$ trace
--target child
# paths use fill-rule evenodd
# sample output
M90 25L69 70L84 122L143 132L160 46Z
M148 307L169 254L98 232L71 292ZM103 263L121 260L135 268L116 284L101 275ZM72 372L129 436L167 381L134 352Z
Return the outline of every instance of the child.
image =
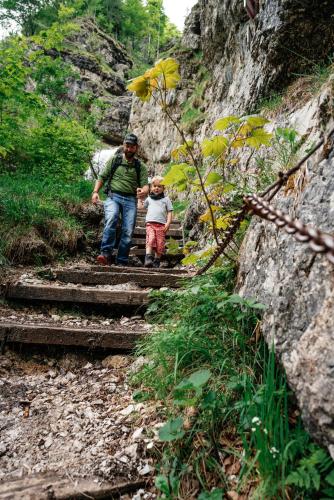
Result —
M169 197L164 195L164 187L161 183L164 177L156 176L151 180L150 194L144 203L144 207L147 208L146 221L146 246L145 267L152 267L156 268L160 267L160 259L165 249L165 235L169 228L172 221L173 206Z

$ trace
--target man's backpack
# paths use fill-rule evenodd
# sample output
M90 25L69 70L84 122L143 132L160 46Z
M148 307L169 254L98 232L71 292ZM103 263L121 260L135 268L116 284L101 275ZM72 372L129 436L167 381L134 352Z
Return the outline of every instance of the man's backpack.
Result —
M111 169L110 174L104 191L108 196L108 194L111 189L111 182L118 167L122 164L123 160L123 156L122 151L121 149L118 149L112 161ZM134 161L134 167L136 171L137 181L137 186L140 187L140 177L141 163L139 159L135 158Z

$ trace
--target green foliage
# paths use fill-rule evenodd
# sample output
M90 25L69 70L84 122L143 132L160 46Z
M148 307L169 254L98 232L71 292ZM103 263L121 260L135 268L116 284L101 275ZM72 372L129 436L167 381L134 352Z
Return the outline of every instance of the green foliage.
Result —
M276 362L274 352L270 352L262 340L255 341L254 331L258 334L257 319L264 305L232 293L234 274L232 267L223 267L208 275L195 278L176 291L168 290L153 292L148 312L150 321L158 326L138 347L138 355L144 355L148 362L133 377L132 382L145 397L163 401L166 421L159 433L163 448L155 485L167 499L182 498L182 490L194 482L200 485L197 499L222 498L225 492L232 489L252 498L276 499L281 498L307 499L332 497L334 482L334 464L327 452L313 443L303 429L300 418L294 409L285 375ZM239 477L232 483L224 459L232 459L240 468ZM257 485L250 494L249 484ZM193 492L186 489L188 499Z
M62 179L56 181L54 177L26 174L16 173L14 174L4 174L0 176L0 240L2 244L0 248L0 261L3 265L8 260L25 261L29 256L22 255L18 248L21 235L36 234L56 251L68 251L75 250L77 246L77 240L82 237L84 230L82 224L70 213L73 206L89 199L91 194L91 183L81 179L74 182L67 182Z
M173 163L164 177L164 184L173 188L178 192L201 193L201 203L206 206L206 211L199 217L200 221L206 224L209 232L208 245L212 244L212 240L218 245L220 233L228 228L237 210L243 203L243 197L259 185L257 171L249 176L248 165L253 156L260 157L260 150L271 145L273 134L264 129L269 121L260 115L239 116L231 116L220 118L214 125L215 132L213 136L204 139L200 145L186 138L182 124L189 122L196 124L202 115L198 99L195 107L195 99L202 98L207 77L203 70L203 81L196 86L195 97L191 97L184 107L185 112L180 124L174 119L167 96L169 90L175 88L179 79L178 64L174 58L157 61L154 67L135 79L128 85L128 89L143 101L148 101L153 97L160 105L162 110L178 131L184 142L172 152ZM212 245L203 252L197 252L192 255L187 255L182 262L185 265L203 264L203 259L210 257L214 251ZM249 155L245 168L239 165L241 156ZM225 254L228 259L234 258Z

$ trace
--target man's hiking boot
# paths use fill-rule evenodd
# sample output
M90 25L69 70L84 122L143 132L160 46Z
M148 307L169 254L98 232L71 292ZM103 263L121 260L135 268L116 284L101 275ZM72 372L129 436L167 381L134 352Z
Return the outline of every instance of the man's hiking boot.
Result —
M152 254L146 254L145 259L144 267L151 268L153 267L154 258Z
M159 268L160 266L160 258L155 258L153 261L153 268Z
M96 260L100 265L109 266L112 264L112 257L110 256L108 256L101 254L99 255L98 255Z

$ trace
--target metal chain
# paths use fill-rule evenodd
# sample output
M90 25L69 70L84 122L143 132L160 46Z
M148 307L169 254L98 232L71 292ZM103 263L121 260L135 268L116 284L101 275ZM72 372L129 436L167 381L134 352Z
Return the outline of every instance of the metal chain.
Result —
M201 275L207 271L214 263L218 258L219 256L223 254L227 247L231 242L232 239L239 228L241 223L244 219L247 214L247 207L245 203L241 210L237 214L237 215L232 218L232 224L224 231L222 240L215 250L209 261L205 265L204 267L197 271L195 275Z
M287 182L290 176L296 173L301 167L323 144L325 149L328 141L329 142L331 137L334 133L334 127L330 132L317 143L296 165L286 172L279 172L277 181L272 184L263 192L259 195L252 195L244 198L245 202L238 213L237 217L233 218L233 223L223 233L222 240L217 247L214 253L208 262L204 267L197 271L195 275L200 275L207 271L214 263L217 259L225 250L238 230L247 213L250 209L246 200L254 198L264 202L265 195L270 202L279 191ZM291 234L297 233L295 237L299 241L309 242L309 246L316 252L326 253L327 258L334 264L333 255L333 251L328 248L328 250L314 250L317 248L322 248L325 239L331 245L330 239L334 241L331 235L322 232L315 228L303 225L300 221L296 220L296 228L292 227L285 231ZM310 234L299 234L299 228L298 224L300 224L310 232ZM316 239L301 239L312 235ZM294 222L286 215L285 217L289 218L289 223ZM282 224L277 226L282 228ZM251 210L255 213L253 207ZM278 213L284 214L278 210Z
M314 227L306 225L297 219L293 219L288 215L270 205L267 201L255 194L244 197L244 200L249 210L260 217L275 224L279 228L283 228L286 233L293 235L296 240L303 243L307 243L311 250L317 253L323 253L332 264L334 264L334 237L327 233L325 233Z

